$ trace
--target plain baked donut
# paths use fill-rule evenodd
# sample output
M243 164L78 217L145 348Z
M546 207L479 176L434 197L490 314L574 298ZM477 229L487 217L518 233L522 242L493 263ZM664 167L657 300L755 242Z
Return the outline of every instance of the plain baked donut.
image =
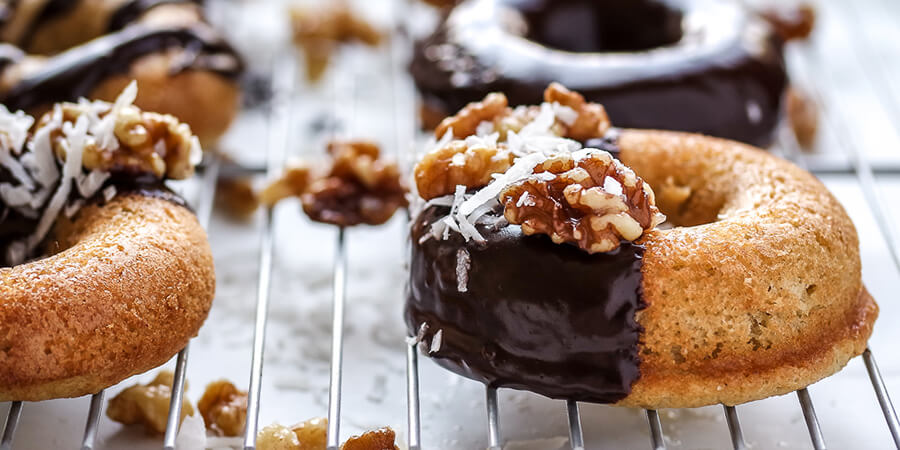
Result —
M770 143L781 116L782 97L788 82L782 55L782 41L767 23L737 2L708 0L604 0L466 0L454 8L433 34L417 43L410 69L422 99L423 116L445 117L492 92L504 92L512 104L537 104L546 85L556 81L582 93L591 101L603 104L617 126L674 130L704 133L764 146Z
M205 233L185 201L164 187L164 180L190 178L203 152L189 127L172 116L142 111L132 104L138 93L134 82L112 104L97 100L57 104L39 120L20 111L13 113L0 106L0 332L0 400L39 400L90 394L163 363L185 346L207 317L215 289L213 261Z
M136 104L147 110L174 115L189 124L205 146L213 145L227 129L239 110L240 94L237 80L244 67L236 52L204 19L199 5L189 0L78 0L61 2L56 0L21 0L8 7L6 18L0 22L0 37L9 44L0 46L0 101L11 110L21 109L38 116L57 102L75 100L82 97L112 101L131 80L137 80L141 90Z
M52 241L56 254L28 263L0 270L0 401L18 400L33 401L93 394L126 378L163 364L196 335L210 308L215 284L211 253L205 233L190 210L169 200L136 193L118 196L104 205L94 205L83 208L72 221L58 222Z
M568 152L576 142L552 136L571 132L578 120L559 112L554 126L538 134L522 129L517 139L503 138L494 152L488 124L511 124L518 110L496 109L495 119L478 113L488 100L463 111L451 125L464 128L465 119L478 115L479 135L456 141L446 137L416 167L418 191L429 201L413 218L411 270L406 309L407 327L440 366L491 385L530 390L551 397L651 408L692 407L718 403L731 405L795 391L832 374L864 350L879 309L861 282L858 234L842 206L815 177L794 165L761 150L732 141L688 133L631 129L610 131L600 120L597 130L606 136L604 145L618 150L620 160L652 188L661 211L668 216L671 229L648 229L631 243L626 239L612 251L593 253L510 223L509 207L540 207L542 199L529 194L492 204L479 192L502 192L463 171L475 167L480 174L491 160L496 183L552 182L565 174L548 177L523 171L525 159L552 160L538 151ZM428 192L428 185L470 181L446 196L446 190ZM521 150L514 163L506 162L503 144L515 154L515 146L534 145L530 151ZM539 115L523 112L535 124L554 109L546 102ZM568 214L575 205L566 203L559 211ZM600 150L578 150L593 155Z

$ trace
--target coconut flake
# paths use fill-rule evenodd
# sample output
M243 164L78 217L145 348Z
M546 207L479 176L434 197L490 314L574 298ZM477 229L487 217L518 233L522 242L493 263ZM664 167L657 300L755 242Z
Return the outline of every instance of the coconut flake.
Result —
M440 349L442 344L442 329L439 329L432 338L431 344L429 350L429 354L437 353Z
M458 249L457 254L457 263L456 267L457 283L457 290L460 292L467 292L468 277L468 273L471 266L471 260L469 252L466 248L463 247Z
M205 450L207 447L207 441L206 430L203 418L200 414L195 414L190 416L185 416L181 423L180 428L176 437L175 446L180 450Z
M0 130L4 131L0 133L0 145L17 155L21 153L28 136L29 131L34 123L34 118L26 114L22 111L10 112L4 105L0 105Z
M557 102L553 102L551 105L556 118L563 122L567 126L572 126L577 120L579 115L577 111L570 107L561 104Z
M117 190L115 186L114 185L110 185L104 189L102 193L104 200L104 201L108 202L114 198L117 192Z
M459 206L459 213L463 215L471 214L476 208L495 198L508 186L532 174L534 168L545 159L544 155L538 154L531 154L517 159L511 167L504 173L497 176L493 181L473 195Z

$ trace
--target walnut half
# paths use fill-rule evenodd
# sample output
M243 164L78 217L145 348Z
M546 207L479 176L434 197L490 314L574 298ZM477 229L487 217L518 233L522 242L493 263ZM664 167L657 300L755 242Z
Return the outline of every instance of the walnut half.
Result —
M197 407L204 420L207 428L221 435L228 436L237 436L241 434L246 423L248 393L238 389L230 381L222 380L210 383L198 403Z
M426 200L454 193L456 185L462 185L468 188L477 188L485 186L490 183L492 174L505 172L512 164L514 157L509 151L495 146L469 146L464 140L453 141L442 147L424 155L414 170L414 177L419 195Z
M363 141L336 141L329 144L328 149L332 160L329 168L324 176L314 178L310 183L301 197L303 209L312 220L342 226L350 226L363 223L371 225L377 225L386 222L399 208L407 205L406 190L400 179L400 171L396 163L381 158L378 146L374 143Z
M111 420L127 425L143 423L147 431L153 433L164 433L166 428L171 396L171 392L174 376L171 371L165 370L158 373L155 379L148 384L129 387L110 400L106 413ZM181 414L181 419L194 413L193 407L189 401L185 398Z
M520 224L524 234L546 234L556 243L571 242L590 253L608 252L618 248L623 240L633 241L665 219L655 206L655 198L651 188L626 167L601 150L587 149L572 153L563 153L549 158L534 169L534 174L521 181L508 186L500 195L500 201L504 206L504 214L509 223Z

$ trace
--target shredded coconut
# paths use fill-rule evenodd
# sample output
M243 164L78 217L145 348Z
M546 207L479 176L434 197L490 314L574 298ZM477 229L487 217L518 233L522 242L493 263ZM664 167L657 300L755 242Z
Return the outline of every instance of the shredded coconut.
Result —
M467 292L468 288L467 289L469 271L471 264L470 254L466 248L463 247L458 249L457 254L457 263L456 267L457 283L457 290L460 292Z
M442 344L442 329L439 329L432 338L431 344L429 350L429 354L437 353L440 349Z

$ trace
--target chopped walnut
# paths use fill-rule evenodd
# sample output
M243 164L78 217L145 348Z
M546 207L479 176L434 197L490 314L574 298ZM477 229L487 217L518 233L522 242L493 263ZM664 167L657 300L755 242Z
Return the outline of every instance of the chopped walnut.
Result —
M454 193L456 185L463 185L469 188L475 188L486 186L491 180L492 174L505 172L511 166L514 156L508 151L501 148L476 147L470 148L465 141L452 141L447 145L423 156L422 160L417 164L414 170L414 176L419 195L426 200Z
M219 434L226 436L237 436L242 433L246 422L248 396L246 391L239 390L229 381L221 380L209 384L197 405L199 411L203 418L207 428Z
M301 197L304 210L311 219L340 226L350 226L362 223L373 225L384 223L400 208L407 205L406 190L400 179L400 170L395 162L389 162L380 157L380 152L376 144L360 141L337 141L329 144L328 150L332 159L331 164L324 177L314 178Z
M301 196L308 186L311 178L311 169L307 164L299 160L295 160L288 164L281 176L269 185L260 193L259 198L260 202L265 205L271 207L284 198Z
M222 177L217 181L216 198L216 202L219 207L233 217L239 219L247 219L255 212L259 205L260 201L251 183L250 179L245 177L233 178Z
M501 93L490 93L482 101L470 103L457 113L456 115L445 118L435 129L435 136L440 139L448 130L452 130L454 137L460 139L476 134L477 127L483 122L491 122L499 116L504 116L510 113L506 96Z
M582 142L595 138L600 138L607 132L611 125L609 118L603 106L596 103L588 103L581 94L569 90L559 83L554 82L550 84L544 93L544 100L548 103L556 103L572 109L577 115L574 121L566 126L563 136Z
M143 423L147 431L153 433L164 433L166 428L174 376L171 371L165 370L158 373L155 379L148 384L129 387L110 400L106 413L110 419L128 425ZM185 417L194 413L193 407L189 401L185 398L181 414L181 421Z
M397 450L398 448L395 443L395 432L390 428L385 427L377 430L367 432L359 436L355 436L348 439L341 447L342 450Z
M327 418L315 418L289 427L277 424L267 426L260 431L257 438L257 450L325 450L327 445Z
M534 174L522 181L508 186L500 195L506 219L511 223L521 225L523 233L528 235L540 233L549 235L555 243L572 242L590 253L606 252L618 248L622 240L633 241L639 238L643 233L661 223L664 218L656 208L653 190L629 169L602 150L591 150L574 153L563 153L545 160L534 169Z
M786 97L786 113L797 141L801 146L806 149L810 148L814 145L817 134L818 126L818 108L816 104L807 94L793 86L788 89Z
M790 5L776 5L764 10L760 13L763 18L770 23L777 34L785 41L794 40L799 40L808 38L814 29L816 20L816 10L812 4L803 2L805 3Z
M187 124L179 122L174 116L142 111L134 106L128 105L117 109L113 106L108 110L99 114L101 120L111 114L115 114L112 130L113 141L109 142L101 142L94 139L89 139L82 155L82 165L89 170L97 170L135 174L151 174L157 178L184 179L194 174L194 159L200 152L199 143ZM81 115L94 113L83 104L65 103L60 105L63 124L74 125ZM69 144L61 128L51 133L51 142L58 157L64 158ZM48 123L56 112L52 111L43 116L40 125Z
M346 1L337 1L330 4L326 7L311 8L293 7L290 12L294 43L303 50L306 61L307 78L314 82L319 80L326 70L332 54L342 43L357 41L370 46L376 46L382 41L382 34L370 24L355 14Z
M267 426L260 431L257 437L257 450L325 450L327 445L327 418L316 418L289 427L277 424ZM396 450L394 431L388 427L367 432L360 436L351 437L341 446L341 450Z
M444 9L453 7L461 0L422 0L423 2L435 7Z

